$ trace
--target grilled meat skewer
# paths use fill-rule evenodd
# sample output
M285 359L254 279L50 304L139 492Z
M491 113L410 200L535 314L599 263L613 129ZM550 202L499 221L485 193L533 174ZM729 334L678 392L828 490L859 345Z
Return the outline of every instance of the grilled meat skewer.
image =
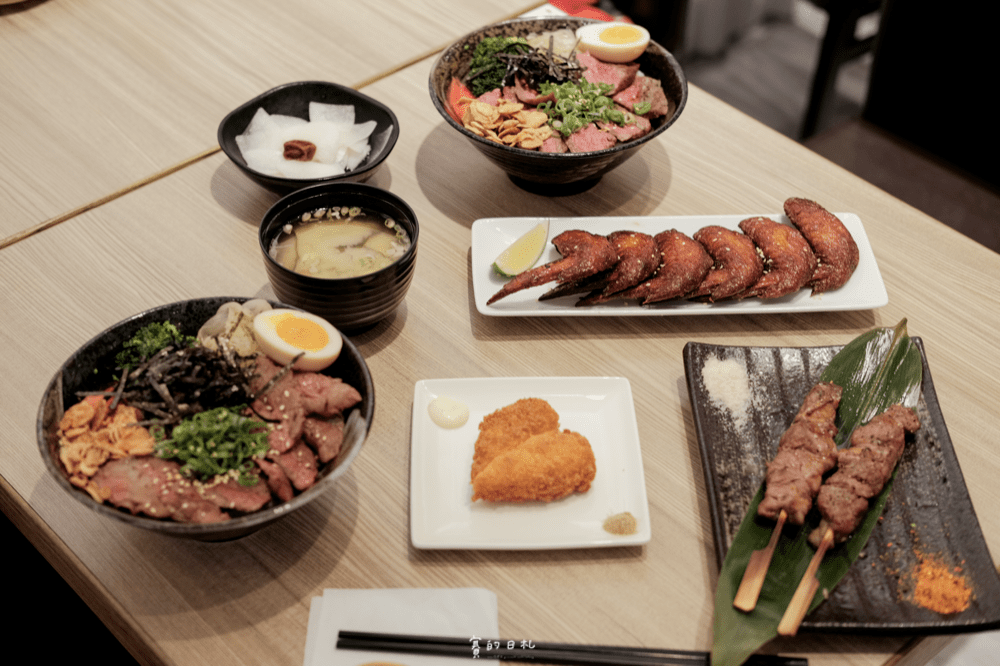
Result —
M833 438L837 431L835 419L843 389L834 383L818 383L807 395L792 423L779 440L778 450L773 460L767 465L765 496L758 505L758 515L777 520L767 547L752 553L733 602L734 607L749 613L755 607L781 531L786 521L796 525L802 525L812 506L813 499L821 486L823 475L835 466L837 449Z
M837 464L837 449L834 440L837 431L835 419L843 389L834 383L818 383L807 395L792 423L780 439L776 456L767 466L765 495L758 506L758 515L776 520L782 510L786 511L789 523L802 526L822 483L822 476Z
M820 488L815 502L823 520L810 535L810 543L817 547L827 528L833 529L835 542L842 542L857 529L869 507L869 500L878 495L891 477L905 446L905 434L915 432L921 426L914 410L895 404L855 431L851 438L851 446L838 452L838 469Z

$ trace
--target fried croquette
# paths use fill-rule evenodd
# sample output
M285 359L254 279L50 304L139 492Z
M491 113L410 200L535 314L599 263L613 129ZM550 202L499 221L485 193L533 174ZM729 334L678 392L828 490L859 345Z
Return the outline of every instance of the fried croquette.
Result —
M533 435L559 429L559 417L555 410L544 400L537 398L524 398L512 404L497 410L485 417L479 426L479 435L476 442L471 474L472 481L497 456L517 447Z
M480 499L493 502L555 501L577 492L587 492L596 475L596 464L594 455L588 440L578 433L567 430L560 431L552 430L531 437L515 448L496 456L473 480L473 502Z
M859 263L859 251L855 241L840 219L815 202L801 198L789 198L784 203L784 210L789 219L803 234L811 246L818 260L818 265L809 283L814 295L839 288L844 285L851 276Z

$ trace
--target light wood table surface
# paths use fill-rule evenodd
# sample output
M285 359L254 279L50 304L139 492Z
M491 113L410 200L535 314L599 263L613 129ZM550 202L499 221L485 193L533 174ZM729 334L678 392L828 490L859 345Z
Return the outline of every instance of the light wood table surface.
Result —
M164 0L137 3L126 0L49 0L0 6L0 132L5 141L0 160L0 193L6 205L0 218L0 239L110 194L214 147L218 124L230 110L276 85L298 80L323 80L353 86L444 46L477 27L513 16L540 2L529 0L480 0L462 3L445 0L412 0L396 2L225 0L207 3Z
M394 317L353 338L371 367L377 394L374 424L363 451L335 490L278 524L234 543L204 544L168 539L102 519L62 495L39 459L33 426L41 394L56 369L79 345L111 324L149 307L193 297L269 295L256 237L257 221L276 197L251 183L219 153L0 251L0 342L0 432L0 499L5 510L142 662L154 664L301 664L311 599L326 588L483 586L498 593L501 635L543 640L709 649L716 571L709 511L680 352L687 341L778 346L843 344L868 329L908 318L910 334L923 338L940 403L989 547L1000 553L1000 515L986 509L1000 502L1000 458L992 444L999 359L993 332L1000 326L1000 257L692 86L688 106L674 127L584 194L550 199L520 190L443 123L426 96L431 59L424 59L363 89L395 110L404 131L386 165L371 182L401 196L417 211L421 233L416 275L404 304ZM788 315L610 318L488 318L475 312L470 279L470 226L475 219L494 216L651 215L777 213L787 196L806 196L861 217L888 289L890 305L874 311ZM409 455L413 383L434 377L625 376L634 394L651 515L652 541L643 547L554 551L419 551L409 544ZM804 635L771 646L786 654L805 654L814 665L922 663L939 639L917 644L907 638ZM207 117L184 138L196 152L199 130L210 141L217 119Z

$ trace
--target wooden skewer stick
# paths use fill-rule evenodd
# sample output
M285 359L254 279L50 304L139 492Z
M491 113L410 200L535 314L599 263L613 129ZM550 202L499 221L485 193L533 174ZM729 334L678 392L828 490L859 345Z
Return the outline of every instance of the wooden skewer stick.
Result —
M819 586L819 582L815 575L826 552L833 543L834 535L832 528L827 528L823 538L789 604L777 628L778 634L786 636L794 636L803 620Z
M767 546L752 553L733 602L734 607L747 612L752 611L755 607L775 549L787 517L787 512L783 508L779 514Z

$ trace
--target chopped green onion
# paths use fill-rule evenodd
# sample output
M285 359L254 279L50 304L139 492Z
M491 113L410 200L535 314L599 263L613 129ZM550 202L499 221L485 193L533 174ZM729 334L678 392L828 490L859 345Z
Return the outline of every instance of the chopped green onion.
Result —
M579 82L566 82L561 84L541 83L539 90L540 94L545 95L554 94L554 101L544 102L536 107L549 116L551 126L565 137L593 122L608 122L624 125L634 121L626 117L625 113L616 107L614 101L606 96L612 89L611 85L604 83L593 83L581 78Z
M246 486L256 485L258 478L250 473L253 469L253 458L263 456L269 449L266 425L240 414L245 405L231 408L221 407L196 414L182 421L173 428L170 438L165 438L162 426L151 429L157 440L156 453L160 458L178 460L184 473L202 480L236 471L239 475L239 484Z

